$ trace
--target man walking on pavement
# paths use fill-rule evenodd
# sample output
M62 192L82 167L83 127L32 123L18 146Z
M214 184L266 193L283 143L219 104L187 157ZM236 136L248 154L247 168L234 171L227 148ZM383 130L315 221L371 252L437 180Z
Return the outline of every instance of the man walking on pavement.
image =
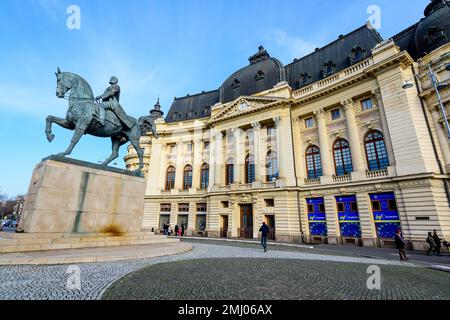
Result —
M267 252L267 237L269 232L269 228L264 221L260 229L258 230L262 233L261 236L261 245L263 246L264 250L264 252Z
M440 249L441 251L441 240L438 235L436 230L433 230L433 237L435 244L436 248L435 252L436 252L438 256L441 256Z

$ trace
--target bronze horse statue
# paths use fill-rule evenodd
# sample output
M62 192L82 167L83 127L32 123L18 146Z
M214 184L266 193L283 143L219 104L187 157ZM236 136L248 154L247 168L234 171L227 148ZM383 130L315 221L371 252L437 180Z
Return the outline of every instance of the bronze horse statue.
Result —
M119 150L120 146L128 142L132 144L138 155L140 164L137 170L139 172L143 167L143 152L139 145L140 137L150 131L157 139L156 127L154 121L154 117L150 116L140 117L138 121L132 117L128 118L133 125L130 129L126 129L114 113L103 103L95 103L94 96L91 87L83 78L75 74L67 72L62 72L59 68L55 74L57 78L57 85L56 96L59 98L66 98L66 94L70 91L69 100L69 107L65 119L49 115L46 119L46 128L45 132L49 143L56 137L52 132L52 124L55 123L64 128L75 131L68 148L63 152L57 155L63 157L71 154L74 148L84 134L88 134L99 137L110 137L112 142L112 153L109 158L104 161L103 165L107 165L119 156Z

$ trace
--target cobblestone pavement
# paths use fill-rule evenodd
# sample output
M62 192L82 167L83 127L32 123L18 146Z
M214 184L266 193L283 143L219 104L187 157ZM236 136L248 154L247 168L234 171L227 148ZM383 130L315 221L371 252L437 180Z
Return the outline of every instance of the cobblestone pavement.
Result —
M450 274L431 270L424 272L422 268L415 268L387 265L381 266L381 290L369 290L366 285L368 277L366 265L362 264L304 260L254 259L244 258L232 259L207 259L175 262L155 265L127 275L114 284L105 292L104 299L121 299L206 300L210 299L227 300L347 300L371 300L382 299L387 300L450 299Z
M318 264L312 268L320 272L320 267L330 262L334 262L333 266L351 266L355 267L361 264L358 268L367 268L367 264L374 264L384 266L397 266L398 273L407 275L412 273L413 277L407 281L413 281L416 273L428 273L430 278L437 278L445 284L444 277L448 280L448 273L429 270L417 267L412 264L402 263L396 261L339 255L329 255L313 253L307 249L299 249L295 251L271 250L267 253L263 253L261 249L198 243L194 243L194 249L190 252L174 256L124 261L98 263L78 264L81 271L81 289L67 290L67 280L73 274L66 274L68 265L48 266L8 266L0 267L0 299L100 299L105 289L118 279L130 273L152 265L169 262L182 262L186 260L193 260L208 263L209 259L220 258L229 258L234 260L225 259L220 261L239 261L234 258L243 258L253 263L242 261L244 267L248 264L257 264L255 258L262 258L271 259L267 270L272 270L276 262L281 270L285 262L291 267L294 262L280 259L302 261L311 265ZM170 273L177 264L169 264L165 265ZM302 275L304 268L298 268L293 274ZM351 287L349 280L340 280L343 285L343 290L347 290L344 284L348 283ZM197 279L202 278L206 272L196 272ZM239 274L244 275L238 264L234 270ZM172 279L183 278L175 273ZM202 268L215 268L206 264ZM161 297L151 296L153 300ZM251 276L246 281L253 281ZM224 283L225 289L230 284ZM267 267L262 264L262 270ZM252 275L252 271L245 274ZM400 269L399 266L406 266Z

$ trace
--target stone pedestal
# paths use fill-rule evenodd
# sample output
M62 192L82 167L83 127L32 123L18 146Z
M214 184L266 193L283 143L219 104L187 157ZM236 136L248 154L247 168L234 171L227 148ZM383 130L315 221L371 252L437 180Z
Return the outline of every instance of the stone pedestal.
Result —
M119 229L123 234L141 232L145 187L145 179L139 175L122 169L112 168L67 158L53 156L43 160L34 170L30 184L20 224L21 228L27 233L101 233Z

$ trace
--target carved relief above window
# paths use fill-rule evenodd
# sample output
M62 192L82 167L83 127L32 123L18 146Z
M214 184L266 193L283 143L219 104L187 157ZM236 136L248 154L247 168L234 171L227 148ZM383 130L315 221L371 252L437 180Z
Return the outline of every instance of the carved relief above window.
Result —
M234 89L239 88L240 86L240 81L238 79L234 79L233 83L231 84L231 88Z
M429 45L433 44L442 40L447 40L447 36L445 31L442 27L436 26L432 26L428 28L427 34L424 39L427 43Z
M351 65L361 61L365 59L367 55L366 49L364 47L358 46L356 46L352 48L350 56L348 57L349 61L350 66Z
M264 72L260 70L259 70L255 76L255 81L257 81L264 80L265 76Z
M323 66L322 71L322 77L325 78L335 73L336 71L336 64L332 63L334 62L330 60L331 61L326 62Z

